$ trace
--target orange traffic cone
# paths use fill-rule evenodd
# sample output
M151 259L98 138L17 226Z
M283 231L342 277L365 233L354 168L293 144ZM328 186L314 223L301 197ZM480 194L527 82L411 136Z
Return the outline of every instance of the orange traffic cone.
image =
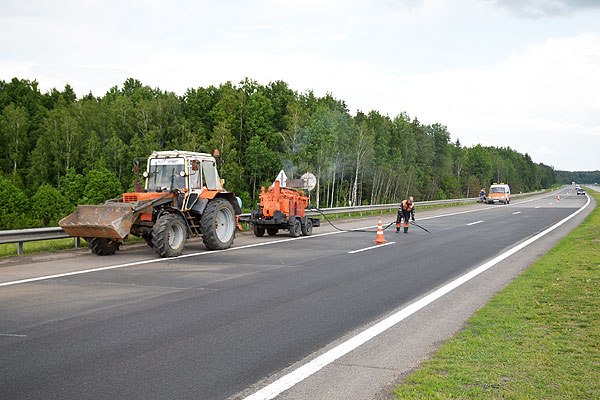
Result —
M384 237L384 235L381 218L380 216L378 219L378 226L376 236L376 238L374 242L376 244L381 244L386 243L386 241Z
M560 195L557 195L557 202L560 202Z

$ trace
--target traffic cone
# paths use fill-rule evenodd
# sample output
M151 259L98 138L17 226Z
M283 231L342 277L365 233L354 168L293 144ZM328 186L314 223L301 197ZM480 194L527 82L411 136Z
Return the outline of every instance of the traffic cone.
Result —
M560 195L557 195L557 202L560 202Z
M376 244L381 244L386 243L386 241L384 237L384 235L381 218L380 216L378 219L378 226L376 236L376 238L374 242Z

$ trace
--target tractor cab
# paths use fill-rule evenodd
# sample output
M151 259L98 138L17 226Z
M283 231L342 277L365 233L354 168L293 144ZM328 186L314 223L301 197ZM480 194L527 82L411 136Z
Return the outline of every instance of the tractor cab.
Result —
M147 192L158 192L169 191L177 189L181 192L188 191L196 191L205 188L211 190L224 190L216 168L216 161L210 154L178 151L156 151L148 159L147 171L143 174L146 179L145 188Z

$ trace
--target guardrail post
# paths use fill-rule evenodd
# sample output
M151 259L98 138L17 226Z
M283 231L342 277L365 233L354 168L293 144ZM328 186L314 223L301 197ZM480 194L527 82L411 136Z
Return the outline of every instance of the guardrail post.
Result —
M81 247L81 238L79 237L75 237L74 240L74 244L75 248L77 248Z
M18 255L23 255L23 242L18 242Z

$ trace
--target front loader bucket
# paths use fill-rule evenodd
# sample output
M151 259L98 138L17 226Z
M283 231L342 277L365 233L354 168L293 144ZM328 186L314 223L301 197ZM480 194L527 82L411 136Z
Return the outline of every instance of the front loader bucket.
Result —
M109 238L115 240L123 240L130 232L131 227L138 213L134 208L135 204L131 203L112 203L101 205L79 205L76 211L59 221L59 224L67 234L74 237L93 238Z

